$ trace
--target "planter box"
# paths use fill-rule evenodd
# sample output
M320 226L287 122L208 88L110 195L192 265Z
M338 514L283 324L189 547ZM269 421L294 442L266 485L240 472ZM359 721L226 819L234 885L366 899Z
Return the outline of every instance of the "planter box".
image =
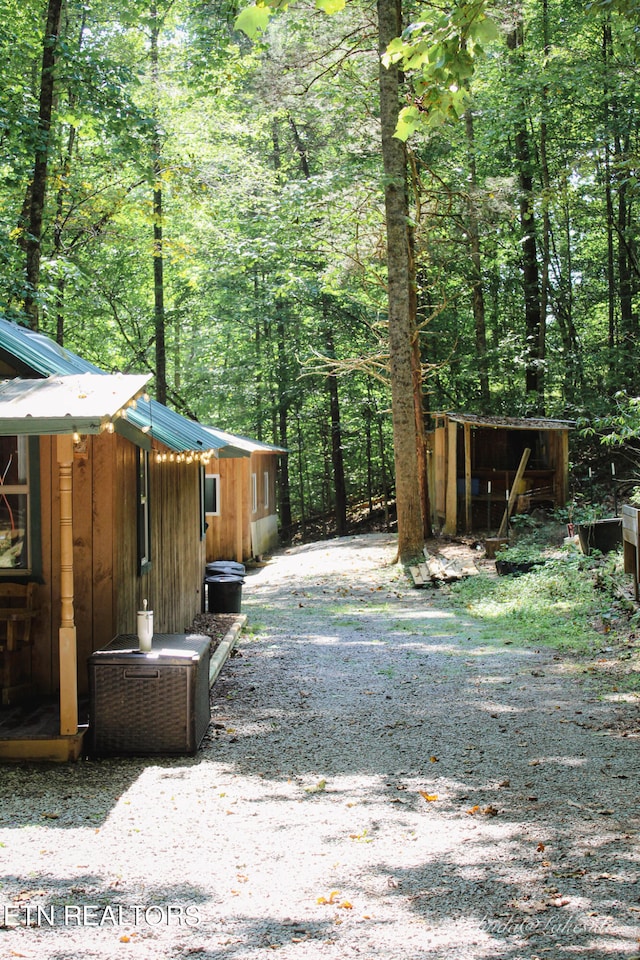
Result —
M576 525L578 535L582 551L585 555L589 555L593 549L605 553L616 549L622 542L622 518L610 518Z

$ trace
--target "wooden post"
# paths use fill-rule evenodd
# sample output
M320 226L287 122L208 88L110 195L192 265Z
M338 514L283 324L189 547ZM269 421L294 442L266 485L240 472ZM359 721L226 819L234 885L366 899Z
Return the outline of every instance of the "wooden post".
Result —
M457 425L455 421L448 421L447 432L447 477L444 532L447 535L455 536L457 529Z
M464 423L464 456L465 460L464 464L465 474L465 531L470 532L472 524L472 487L471 464L471 428L469 423Z
M59 634L60 694L60 736L76 735L78 731L77 645L74 617L73 536L73 509L72 494L73 440L71 435L57 437L57 453L59 477L60 509L60 578L61 618Z
M569 496L569 434L567 429L561 432L559 440L560 450L560 462L559 466L560 474L558 486L558 494L556 497L557 503L560 507L568 502Z
M521 479L522 480L531 451L531 448L525 448L519 465L516 474L510 494L508 503L498 533L498 537L503 537L506 532L508 520L512 512L517 499Z
M245 466L244 459L238 459L234 464L233 473L236 481L235 488L235 561L242 563L244 558L243 553L244 504L243 489L245 482Z

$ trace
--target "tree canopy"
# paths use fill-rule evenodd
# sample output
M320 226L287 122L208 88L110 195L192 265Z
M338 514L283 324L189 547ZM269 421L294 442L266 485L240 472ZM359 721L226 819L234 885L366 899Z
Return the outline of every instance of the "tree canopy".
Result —
M400 471L393 465L385 192L389 182L381 156L378 9L366 0L323 0L315 6L247 7L196 0L98 0L93 4L1 0L3 73L0 107L0 312L11 319L36 326L105 369L152 371L161 397L186 415L289 448L289 494L294 522L335 510L337 530L347 501L368 503L391 494ZM400 122L395 131L406 157L405 207L411 270L411 303L424 425L440 409L490 414L601 418L618 411L619 394L640 395L637 355L640 282L638 255L638 3L628 0L522 2L495 6L459 1L439 4L407 3L382 65L399 68ZM243 28L255 17L260 28L251 40Z

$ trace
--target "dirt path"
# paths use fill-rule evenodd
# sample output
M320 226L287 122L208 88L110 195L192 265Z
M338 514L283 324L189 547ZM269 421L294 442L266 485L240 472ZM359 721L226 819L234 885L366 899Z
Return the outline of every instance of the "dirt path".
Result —
M571 664L549 652L478 641L474 626L441 607L436 590L412 590L391 562L394 542L380 534L296 548L248 576L242 604L249 626L212 692L212 726L197 757L155 761L113 760L61 769L1 768L0 906L14 910L0 934L0 956L173 958L325 960L485 960L598 960L639 956L638 746L636 704L590 700L571 673ZM29 922L38 904L54 911L53 924ZM78 922L63 922L65 906L77 909Z

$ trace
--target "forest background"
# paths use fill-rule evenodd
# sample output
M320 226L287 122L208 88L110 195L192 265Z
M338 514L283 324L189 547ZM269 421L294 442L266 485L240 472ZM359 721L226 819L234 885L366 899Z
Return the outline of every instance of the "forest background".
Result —
M0 0L3 29L0 35L0 313L46 333L105 370L151 371L156 396L189 417L289 449L280 481L283 532L333 511L336 533L346 533L347 505L391 497L394 485L389 370L385 181L380 142L378 8L366 0L353 0L335 17L300 3L283 11L253 40L235 27L239 10L233 0L45 0ZM439 115L409 71L400 77L408 120L407 195L424 416L444 410L515 416L538 415L574 419L586 429L572 435L573 483L580 485L592 469L604 476L611 457L592 442L603 432L624 439L619 469L633 471L637 416L640 265L638 258L638 87L640 4L634 1L517 0L494 5L481 52L460 76L451 121ZM402 22L433 39L450 25L464 2L445 5L406 3ZM447 58L446 42L428 48L432 69Z

